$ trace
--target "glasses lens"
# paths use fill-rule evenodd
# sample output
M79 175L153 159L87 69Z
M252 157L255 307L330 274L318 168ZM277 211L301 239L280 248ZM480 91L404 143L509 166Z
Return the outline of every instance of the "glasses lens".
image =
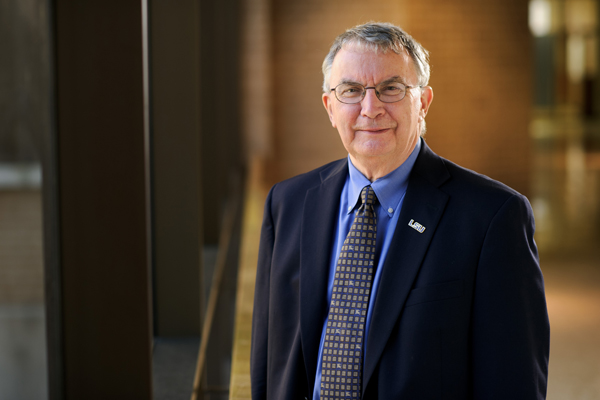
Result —
M404 84L397 82L390 82L388 83L383 83L376 87L379 99L383 102L391 103L393 102L397 102L403 99L406 93L406 87Z
M389 103L397 102L403 99L405 96L407 88L404 84L397 82L387 82L379 85L375 88L377 96L382 102ZM340 102L348 104L353 104L361 102L367 89L359 84L349 84L343 83L335 87L335 95Z
M345 84L339 84L335 89L335 93L338 100L344 103L350 104L357 103L361 101L363 97L364 87L359 85Z

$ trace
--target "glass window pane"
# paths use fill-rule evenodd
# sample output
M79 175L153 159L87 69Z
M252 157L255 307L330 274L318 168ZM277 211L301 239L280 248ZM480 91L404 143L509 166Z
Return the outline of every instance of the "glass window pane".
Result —
M46 0L5 0L0 2L0 96L0 399L48 399L45 330L44 293L40 148L42 139L50 128L49 79L50 75L48 5Z

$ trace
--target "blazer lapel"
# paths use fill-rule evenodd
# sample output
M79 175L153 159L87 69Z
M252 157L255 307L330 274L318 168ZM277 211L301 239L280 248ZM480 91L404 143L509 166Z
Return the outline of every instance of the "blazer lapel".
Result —
M393 239L384 264L372 314L363 373L363 394L381 356L390 335L402 312L407 297L411 289L436 228L445 208L448 198L447 194L438 189L439 185L448 179L449 175L441 159L436 155L422 142L422 148L409 179L409 183ZM409 225L411 220L424 226L425 230L420 232Z
M304 204L300 252L300 328L303 353L309 386L312 391L318 360L318 352L323 324L328 311L327 303L328 279L330 266L331 252L334 244L338 212L341 192L348 173L347 160L343 160L321 173L322 184L307 191Z

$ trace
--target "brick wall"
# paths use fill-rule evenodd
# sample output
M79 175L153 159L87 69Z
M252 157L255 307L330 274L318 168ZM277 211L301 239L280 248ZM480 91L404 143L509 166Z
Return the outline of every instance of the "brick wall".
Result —
M427 119L428 127L427 142L439 154L453 161L504 182L528 195L530 185L531 149L528 128L531 116L532 90L531 40L527 24L527 2L520 0L495 0L483 2L475 0L452 2L437 0L423 0L406 4L407 18L406 29L431 52L432 76L430 83L434 89L435 97Z
M527 194L529 189L530 153L528 130L531 100L530 38L527 26L527 2L519 0L494 0L483 2L472 0L453 2L438 0L368 2L364 1L272 0L271 7L272 124L270 155L267 165L267 181L273 182L295 175L346 155L336 130L331 127L321 101L321 63L335 37L349 27L372 20L392 22L401 26L410 33L431 52L432 74L431 82L435 95L427 121L428 127L427 142L439 154L467 167L502 181Z

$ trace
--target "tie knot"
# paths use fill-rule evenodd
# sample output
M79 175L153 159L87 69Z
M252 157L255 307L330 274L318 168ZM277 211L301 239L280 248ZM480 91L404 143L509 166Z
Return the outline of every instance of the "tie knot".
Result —
M363 204L372 205L374 205L376 197L373 190L371 186L370 185L364 187L361 192L361 199Z

